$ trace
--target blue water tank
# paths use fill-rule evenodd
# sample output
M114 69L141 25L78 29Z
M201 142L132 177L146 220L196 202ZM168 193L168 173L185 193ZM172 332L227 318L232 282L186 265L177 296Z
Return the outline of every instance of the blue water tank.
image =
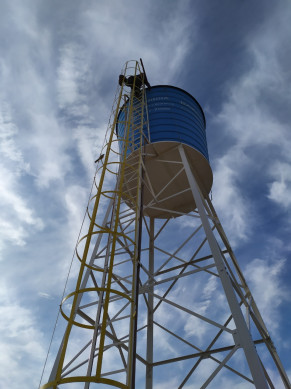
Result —
M185 172L180 172L181 166L181 161L178 147L182 144L186 153L189 163L198 180L202 193L206 194L210 192L213 178L209 160L205 129L206 125L203 110L195 98L182 89L173 86L163 85L157 85L146 90L146 105L142 114L140 103L135 103L131 112L129 102L125 103L119 113L116 129L120 150L120 154L124 156L124 147L127 143L126 159L134 161L141 146L144 148L146 174L144 192L144 214L160 218L171 217L191 211L196 207ZM125 178L125 192L134 197L135 184L131 173L127 183L127 174ZM142 115L144 121L143 132L148 140L143 139L143 146L141 143L140 128ZM130 123L128 142L124 139L128 123ZM127 120L128 115L131 115L131 120Z
M171 86L156 86L146 91L147 99L149 120L150 136L151 143L162 141L176 141L190 146L201 152L208 161L209 159L206 138L205 126L206 126L204 114L198 102L187 92L179 88Z
M182 89L176 87L165 85L158 85L146 90L146 95L148 111L149 125L150 134L147 134L147 127L144 125L144 131L148 136L151 143L165 141L173 141L185 144L190 146L201 152L204 157L209 160L206 137L205 126L206 126L204 113L196 99L187 92ZM124 132L124 126L122 122L126 120L126 109L121 109L117 126L117 132L120 139L122 139ZM140 147L138 137L139 133L135 133L133 140L126 154L130 154L132 150ZM138 115L136 115L135 124L138 124ZM122 140L120 144L122 147Z

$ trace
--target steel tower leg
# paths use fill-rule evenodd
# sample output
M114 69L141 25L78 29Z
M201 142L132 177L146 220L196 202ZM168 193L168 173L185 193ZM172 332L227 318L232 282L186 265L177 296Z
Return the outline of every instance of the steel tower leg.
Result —
M155 193L149 178L146 183L147 188L152 194L152 198L144 207L146 213L160 212L165 218L155 218L155 233L153 217L144 217L145 230L148 235L148 245L144 245L144 258L142 262L143 275L140 293L145 301L143 308L147 313L147 324L140 323L138 330L145 339L146 351L146 363L145 389L151 389L159 385L166 385L171 389L189 387L206 388L223 387L225 379L233 382L225 388L235 387L243 382L246 388L276 389L268 372L270 367L262 364L260 355L266 364L266 354L272 358L285 388L290 389L290 383L274 348L269 334L241 271L210 200L203 192L201 184L192 171L187 154L188 150L181 145L171 144L165 153L156 157L156 164L163 164L170 169L176 164L176 175ZM164 204L170 198L178 197L177 204L182 204L181 195L187 191L191 192L197 208L190 213L166 208ZM181 174L189 184L187 189L177 189L176 181ZM156 149L153 145L145 159L152 158ZM150 172L146 170L152 167L145 164L145 176L150 178ZM243 311L247 311L248 325L243 315ZM213 295L207 297L214 285ZM267 361L272 366L272 360Z
M220 250L212 230L210 226L202 200L199 188L192 172L182 145L180 145L179 150L181 157L197 208L201 218L202 222L208 241L226 296L237 330L236 336L234 338L236 345L243 348L248 362L249 367L253 377L256 388L261 389L268 389L268 385L257 353L252 339L238 302L232 285L222 258Z
M145 389L153 389L153 332L154 302L154 296L153 298L154 290L154 233L155 219L150 217L149 236L149 253L148 276L148 287L149 291L148 296L148 301L147 324L147 348L146 359L147 363L146 368L146 378Z

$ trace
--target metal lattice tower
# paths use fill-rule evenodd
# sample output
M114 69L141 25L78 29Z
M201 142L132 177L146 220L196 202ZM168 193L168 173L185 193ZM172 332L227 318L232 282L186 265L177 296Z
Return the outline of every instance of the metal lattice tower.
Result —
M290 382L277 354L269 334L208 195L212 184L212 171L206 158L189 143L172 139L157 141L151 126L163 128L163 124L150 119L160 109L165 120L175 122L173 104L168 97L151 97L149 89L145 88L145 74L139 62L129 61L126 65L116 95L103 150L96 176L96 194L92 197L88 207L88 231L79 241L75 252L80 264L75 289L66 296L61 305L61 314L68 323L48 381L41 389L54 388L86 389L115 387L125 389L142 388L151 389L163 384L170 389L183 388L211 388L226 387L229 376L238 387L260 389L275 388L266 365L270 359L283 388L290 388ZM193 114L194 108L181 100L181 107ZM205 116L198 103L194 102Z

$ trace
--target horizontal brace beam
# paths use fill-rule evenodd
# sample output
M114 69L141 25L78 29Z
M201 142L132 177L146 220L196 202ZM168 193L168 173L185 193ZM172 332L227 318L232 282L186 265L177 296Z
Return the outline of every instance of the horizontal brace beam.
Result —
M204 267L203 267L183 273L161 280L157 281L154 282L154 285L158 285L173 280L188 276L202 271L206 271L211 268L216 266L214 265L216 264L211 264ZM216 275L216 274L211 272L211 274Z
M219 348L212 350L196 353L190 354L183 356L178 357L160 361L154 362L152 365L153 367L162 365L181 361L196 358L202 358L204 359L209 358L214 354L222 352L229 351L238 346L234 345L231 345L233 346L228 346ZM255 344L259 344L264 343L264 339L262 339L254 341Z
M212 254L207 256L187 262L185 262L185 264L178 265L171 268L166 269L161 271L157 273L156 272L156 276L158 276L168 272L180 269L185 267L186 264L188 266L193 265L199 262L213 258ZM227 251L225 250L222 252L224 253Z
M232 330L204 316L192 311L191 310L180 305L172 301L162 297L154 293L153 292L153 296L162 301L170 305L174 306L174 307L183 311L204 321L229 333L233 334L234 332L234 330ZM148 293L150 293L149 290Z
M155 321L153 321L155 325L156 325L168 333L173 336L177 339L188 345L196 350L200 352L202 352L202 349L199 348L181 337L167 328ZM252 383L253 383L253 381L238 371L229 366L230 365L225 364L224 367L230 371L231 371L244 379ZM221 361L213 356L209 354L209 358L220 365ZM205 353L207 351L206 349Z

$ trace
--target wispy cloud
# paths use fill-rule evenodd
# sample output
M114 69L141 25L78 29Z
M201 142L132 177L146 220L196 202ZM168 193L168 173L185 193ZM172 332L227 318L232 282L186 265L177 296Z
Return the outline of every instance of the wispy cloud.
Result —
M151 84L176 83L186 74L185 84L190 85L194 64L185 61L190 55L203 57L203 51L196 51L197 44L205 39L208 45L214 44L199 34L199 16L190 1L170 2L167 6L153 1L137 4L132 0L117 4L72 1L69 6L63 2L56 13L51 3L28 0L25 5L20 1L3 3L1 15L2 56L0 60L1 90L0 144L1 152L0 181L0 231L9 261L1 261L1 273L8 283L1 289L3 306L1 327L2 337L1 377L3 385L15 388L36 386L35 372L44 356L41 331L37 329L33 309L19 302L18 297L30 290L51 322L58 307L53 308L49 296L55 299L61 292L87 199L89 184L94 172L94 160L99 155L120 69L125 60L143 57ZM237 245L252 236L252 229L257 216L253 201L246 192L251 166L255 165L265 178L263 193L265 200L289 208L290 174L289 170L291 141L287 114L290 102L288 53L290 30L290 8L283 12L280 4L279 11L261 25L256 34L245 39L249 67L228 85L220 113L214 124L220 132L234 147L214 162L214 199L225 228ZM251 263L247 274L254 283L254 295L258 294L252 274L257 274L260 283L267 277L275 292L268 292L268 300L284 303L286 297L278 291L283 264L257 260ZM201 297L201 310L207 313L207 300L213 298L215 285L208 283L194 291ZM160 334L158 344L164 352L173 351L168 337ZM161 316L176 323L175 316L166 311ZM168 380L166 387L177 387L177 380ZM205 88L212 94L211 86L205 76ZM39 318L39 328L48 328ZM257 303L265 308L265 297ZM196 69L203 80L203 68ZM228 380L221 387L233 387ZM18 292L11 291L10 282ZM179 298L186 298L182 290ZM195 91L196 86L191 84L191 91ZM45 333L46 342L51 334ZM25 262L15 266L20 259ZM12 329L6 328L9 321ZM33 355L28 350L35 349Z
M269 186L269 193L268 197L272 200L286 209L290 210L291 200L291 164L284 163L277 161L274 166L270 167L270 175L274 180Z
M76 102L76 101L80 101L80 96L78 80L85 75L86 69L83 68L86 66L86 62L82 59L80 51L82 47L75 44L69 44L61 49L60 56L60 64L58 70L58 93L60 108L63 108Z
M99 77L104 75L107 80L106 75L108 71L116 67L116 61L124 62L129 59L143 58L153 83L169 82L175 73L180 72L186 55L191 45L195 44L195 36L191 35L188 29L195 19L195 15L191 11L189 2L170 4L165 8L162 4L157 4L145 3L137 9L132 1L130 6L126 7L122 4L117 4L110 11L106 5L100 5L94 9L87 12L83 15L86 20L86 25L94 38L96 50L105 59L99 65ZM109 51L113 54L109 57L105 55ZM103 35L104 27L107 31L107 35ZM130 19L130 25L126 22Z
M248 164L247 158L242 151L235 147L217 161L215 166L214 173L213 200L218 212L218 216L222 218L226 227L230 241L235 247L240 241L244 241L247 239L249 232L249 227L252 221L251 212L251 202L245 198L241 192L241 188L238 184L240 170L243 164Z
M0 222L0 230L1 234L0 245L0 249L2 249L6 241L18 245L25 245L25 238L29 235L29 231L34 232L42 229L44 225L42 220L37 216L32 206L27 204L21 193L21 187L18 182L22 177L27 175L29 171L29 164L25 162L20 147L16 141L19 131L13 120L10 105L6 102L2 100L0 115L0 150L1 154L0 173L0 179L1 183L0 192L0 207L1 211Z
M54 298L49 294L44 292L39 292L38 295L42 298L50 300Z
M290 159L291 136L289 126L286 122L287 102L291 103L291 97L289 89L290 73L284 69L284 64L280 59L285 52L286 40L290 30L289 23L281 23L282 14L280 12L265 22L257 35L252 37L250 41L246 40L248 55L252 64L249 68L239 79L228 85L225 92L227 97L220 112L214 121L223 132L220 136L226 136L232 143L221 158L215 161L214 178L214 200L219 212L223 217L231 238L236 243L247 238L252 231L255 212L254 203L244 192L249 186L249 180L255 179L254 174L268 175L275 181L269 186L270 190L269 199L279 202L283 201L282 194L282 189L289 186L289 175L286 164L277 165L282 159L289 163ZM267 191L267 187L262 187L261 196ZM279 179L275 179L275 174L280 175ZM285 195L286 205L289 205L288 201ZM277 34L272 34L275 27Z
M244 273L249 282L252 292L266 324L271 333L276 334L279 327L281 318L279 312L281 304L289 300L290 302L290 297L285 286L282 283L282 279L285 263L286 265L286 260L282 259L270 260L264 260L256 258L247 265ZM277 320L274 320L275 316Z
M1 301L0 312L1 317L0 322L1 339L0 342L1 351L0 362L0 377L3 386L12 386L28 389L32 386L37 387L40 376L36 375L36 366L41 372L41 366L45 357L45 351L43 347L43 336L38 327L36 318L33 312L23 306L18 302L13 290L6 285L1 285L0 290Z

